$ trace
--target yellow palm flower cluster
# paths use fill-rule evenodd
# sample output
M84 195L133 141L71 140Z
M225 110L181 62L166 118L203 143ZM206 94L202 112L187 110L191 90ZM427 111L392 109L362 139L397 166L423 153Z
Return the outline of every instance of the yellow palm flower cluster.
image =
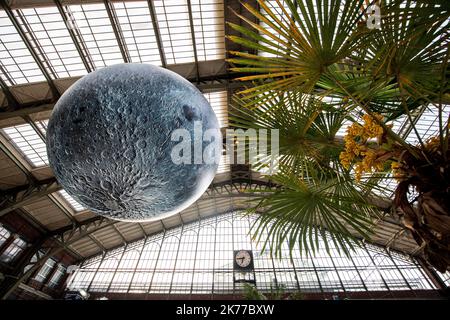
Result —
M364 132L368 139L369 138L376 138L380 140L384 132L383 128L375 122L373 118L370 115L366 114L363 116L364 124ZM383 117L382 115L378 114L374 114L374 117L376 117L378 121L382 121Z
M382 161L379 160L377 150L368 145L368 139L377 138L378 142L380 142L384 132L383 128L375 122L375 121L371 116L366 114L363 117L364 124L354 123L347 128L347 133L344 137L345 149L340 155L340 161L344 168L349 169L352 162L356 161L355 166L355 177L358 182L361 178L362 174L365 172L382 171L384 165ZM375 117L380 121L383 119L382 115L376 114Z
M436 152L440 150L440 140L439 136L434 136L436 137L432 137L427 140L424 145L425 150L426 150L432 153L438 153Z
M391 168L393 176L397 181L400 181L404 176L404 172L403 172L401 163L394 161L392 161L391 164Z

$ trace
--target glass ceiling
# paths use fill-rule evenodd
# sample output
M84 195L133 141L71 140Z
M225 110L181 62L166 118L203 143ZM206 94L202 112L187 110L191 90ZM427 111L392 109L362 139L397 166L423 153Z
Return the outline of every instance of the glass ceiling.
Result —
M223 128L228 127L228 103L227 99L228 99L226 91L219 91L217 92L205 93L204 95L205 97L209 102L218 119L220 128Z
M275 15L277 19L284 21L288 21L285 23L289 24L289 21L284 17L285 15L281 8L275 0L266 1L266 4ZM272 34L274 34L276 38L280 39L281 35L272 28L267 22L261 20L260 25ZM263 15L270 23L274 23L274 19L264 10L261 11ZM266 57L274 57L278 54L263 51L262 50L259 54ZM266 34L260 34L264 39L268 41L275 42L275 40L270 37ZM281 0L281 4L286 7L284 0ZM261 41L261 45L266 46L270 46ZM279 52L279 49L275 49L275 51Z
M225 35L224 24L224 4L222 0L191 0L193 23L195 34L195 38L198 60L201 61L219 59L225 59L225 44L224 39Z
M58 194L65 199L67 203L71 206L73 210L77 212L85 210L85 208L72 197L64 190L60 190L59 192L58 190Z
M76 24L77 29L81 34L83 41L87 48L94 65L95 69L124 62L120 49L104 4L99 4L77 5L72 5L68 7L69 12L71 12Z
M148 5L144 0L139 2L113 2L113 4L128 51L132 62L139 63L148 63L157 65L161 65L161 61L151 17Z
M45 81L45 78L29 51L4 11L0 9L0 76L5 81L8 86L32 82Z
M46 71L53 78L80 76L88 72L69 33L69 28L77 32L78 41L86 47L86 58L92 62L94 68L99 68L124 61L108 15L104 3L63 6L63 12L72 20L66 24L56 6L13 10L14 16L23 30L27 38L43 63ZM161 35L163 51L168 64L195 62L194 41L198 61L225 58L224 37L224 2L220 0L191 0L192 25L189 18L188 0L154 0L154 4L157 24ZM131 1L119 2L113 1L111 6L118 23L117 27L125 43L125 49L132 61L162 65L152 19L147 1ZM44 81L45 77L5 12L0 9L0 75L8 86L40 81ZM33 168L48 166L45 144L29 124L24 124L0 130ZM420 116L416 128L424 141L438 132L437 108L430 107ZM227 93L223 91L205 94L217 115L221 128L228 127ZM229 171L229 163L223 155L218 173ZM395 185L395 181L384 180L384 187L388 196ZM394 121L394 130L398 132L402 129L405 121L404 117ZM407 141L413 144L418 144L416 133L412 131L407 134ZM271 0L267 4L278 12L277 16L282 17L283 13L275 1ZM35 123L44 133L47 121ZM342 127L338 134L344 135L348 124ZM450 113L450 106L444 106L444 114Z
M56 7L47 7L43 8L39 8L16 10L13 11L15 16L33 47L38 54L40 60L44 62L47 71L52 78L58 78L80 76L86 74L87 72L72 40L61 15Z
M47 155L45 142L41 139L37 133L29 123L20 125L4 128L2 129L2 133L6 136L11 145L15 147L19 152L21 152L28 163L35 167L48 166L48 159ZM49 122L45 119L45 123Z
M97 4L68 5L62 7L64 14L69 20L67 25L56 6L13 10L13 14L30 44L43 64L46 72L54 79L59 78L81 76L87 73L85 62L94 69L125 62L104 3ZM194 43L198 61L225 59L224 22L224 1L205 0L191 0L192 25L190 20L187 0L154 0L156 20L162 40L162 48L167 64L195 62ZM111 9L119 34L124 44L124 49L131 62L147 63L162 65L149 7L147 1L127 1L125 2L111 2ZM0 75L9 86L32 82L45 81L45 77L5 12L0 9ZM85 64L68 30L74 31L76 40L83 53Z
M185 0L169 0L167 1L155 0L154 3L156 14L164 49L165 54L168 64L175 64L193 62L194 60L193 44L190 25L189 15L187 1Z

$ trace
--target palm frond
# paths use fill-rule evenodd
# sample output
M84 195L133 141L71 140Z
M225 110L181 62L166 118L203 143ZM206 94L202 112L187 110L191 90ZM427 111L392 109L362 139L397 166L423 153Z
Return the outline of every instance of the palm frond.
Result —
M230 52L236 56L228 61L236 66L230 70L240 72L255 74L240 78L240 80L271 80L247 89L241 92L248 98L252 98L255 94L272 89L283 91L290 88L300 88L305 92L311 91L327 67L344 59L357 49L365 36L371 33L370 29L358 27L364 15L364 0L348 1L316 1L312 0L298 1L286 0L284 5L278 0L269 3L262 0L258 0L261 12L247 3L243 3L244 7L262 23L254 23L242 15L236 14L251 26L252 30L247 29L235 24L228 24L232 28L241 33L243 37L235 36L228 36L229 39L250 49L256 50L261 54L253 54L237 52ZM264 54L272 56L267 58Z
M363 239L368 239L372 233L375 218L380 214L375 207L367 203L355 186L352 178L340 176L315 178L308 177L302 178L295 174L289 169L282 168L280 172L272 178L277 183L283 186L282 189L260 198L257 206L249 212L262 211L252 228L255 240L264 242L263 250L269 245L271 254L280 257L282 244L287 243L291 252L297 245L301 253L313 255L320 247L320 243L324 244L326 252L330 252L328 242L332 241L335 247L341 252L348 255L353 248Z
M313 174L312 170L308 173L304 172L305 162L313 162L317 165L314 170L318 172L329 169L330 162L339 164L339 154L343 148L342 138L337 138L336 134L346 118L346 113L337 105L325 102L321 99L310 95L304 94L297 90L293 90L277 96L277 98L272 98L270 93L260 94L258 107L251 110L245 107L245 103L239 96L234 96L230 112L230 125L237 128L250 129L279 129L279 147L280 157L277 162L281 165L290 166L298 174L302 175ZM262 158L259 162L252 164L256 169L267 164L267 158Z

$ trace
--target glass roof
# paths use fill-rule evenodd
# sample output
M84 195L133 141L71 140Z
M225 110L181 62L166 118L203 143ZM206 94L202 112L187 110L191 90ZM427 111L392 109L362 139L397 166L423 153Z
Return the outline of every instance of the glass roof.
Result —
M8 86L32 82L44 81L45 78L35 61L11 22L4 10L0 10L0 74L2 78Z
M95 69L124 62L123 58L121 53L107 12L104 4L89 4L87 5L72 5L68 7L74 18L75 19L77 28L81 34L83 41L87 48L91 59L94 63Z
M429 106L419 117L416 126L417 131L423 142L424 142L430 138L437 135L439 130L439 122L438 118L439 112L437 106ZM406 140L410 143L415 144L419 144L419 142L416 134L413 129L409 134ZM450 115L450 105L444 105L442 109L443 118L445 122L446 116Z
M283 21L287 19L284 13L278 4L275 0L266 1L266 4L271 11L275 14L277 19L279 19ZM281 38L281 35L277 32L264 21L261 21L260 24L265 29L279 39ZM269 22L274 23L274 19L270 16L269 16L265 10L262 11L263 16L268 19ZM273 57L277 54L262 51L259 54L266 57ZM276 41L265 34L261 34L263 38L269 41L274 42ZM284 0L281 0L281 4L286 7ZM262 45L270 47L270 46L261 41ZM288 20L286 23L289 24Z
M48 159L47 155L45 142L39 137L38 133L34 130L30 124L22 124L15 126L9 127L2 129L2 132L13 146L22 154L29 164L35 167L45 166L48 165ZM45 130L45 124L49 121L47 120L41 122L41 128Z
M43 63L46 72L54 79L58 78L82 76L87 73L85 62L93 69L124 62L113 27L104 3L69 5L62 6L63 13L69 20L66 24L61 14L56 6L19 9L11 11L26 36L28 41ZM124 43L126 52L132 62L162 65L148 1L127 1L119 2L113 1L111 5L111 10ZM175 64L195 62L194 48L187 0L153 0L155 12L163 49L167 64ZM18 84L45 81L45 77L5 12L0 9L0 75L9 86ZM201 61L225 58L224 23L224 1L204 0L191 0L193 34L195 39L197 58ZM73 30L78 45L84 56L85 64L68 30Z
M58 190L58 194L65 199L68 204L77 212L85 210L85 208L72 197L64 190L60 190L59 192Z
M40 60L43 61L49 74L53 78L71 77L83 75L87 73L85 68L67 29L65 22L56 7L45 7L43 8L23 9L14 11L15 16L34 48L38 53Z
M193 44L190 26L189 14L187 2L186 0L155 0L154 3L158 24L159 27L165 54L168 64L177 64L181 63L194 62Z
M114 7L127 48L131 58L131 62L142 63L148 63L157 65L161 65L161 61L154 30L147 2L140 1L138 2L113 2Z
M225 59L225 44L224 39L225 35L223 19L224 19L224 3L220 0L191 0L193 23L195 34L195 38L198 60L200 61L218 59Z
M227 109L228 101L227 92L225 91L217 91L219 92L204 93L204 95L209 102L216 115L218 119L220 128L228 127L228 107Z

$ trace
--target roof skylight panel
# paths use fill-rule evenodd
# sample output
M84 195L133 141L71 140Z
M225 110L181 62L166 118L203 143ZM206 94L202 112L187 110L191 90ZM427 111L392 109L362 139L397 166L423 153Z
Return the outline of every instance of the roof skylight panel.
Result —
M56 7L46 7L44 8L24 9L15 11L15 15L20 23L32 45L38 53L39 57L47 66L49 74L55 78L71 77L85 75L87 72L67 29L65 22Z
M420 116L415 126L418 133L424 143L430 138L439 135L439 109L435 106L429 106ZM442 112L443 123L445 126L450 115L450 105L443 105ZM408 142L412 144L419 144L419 139L418 141L417 134L412 129L406 140Z
M266 1L266 4L271 11L275 14L278 19L284 20L284 13L276 1L272 0L268 0L270 1ZM277 32L270 26L264 21L260 21L260 25L272 34L274 34L279 40L282 36ZM272 23L277 24L274 20L265 10L261 10L263 15L268 21ZM261 51L259 54L266 57L275 57L276 55L272 53ZM278 44L274 39L265 34L261 34L262 37L273 43ZM264 42L260 42L262 45L274 50L279 51L279 50ZM287 12L289 12L288 6L282 0L282 3L286 9ZM281 40L286 40L285 38Z
M205 93L204 95L205 97L209 102L218 119L220 128L227 127L228 125L228 119L227 96L227 92L225 91L219 91L221 92L217 92Z
M77 212L85 210L85 208L78 202L72 197L64 190L60 190L59 192L58 190L58 194L65 199L66 202Z
M33 128L28 124L23 124L15 126L2 129L2 132L8 139L17 150L22 153L25 159L34 167L38 167L48 165L48 161L45 143L39 136Z
M157 65L161 65L161 61L158 47L149 10L148 3L145 1L141 1L137 2L115 2L113 3L123 36L132 62L143 63L148 63Z
M25 44L5 12L6 11L0 10L0 64L1 68L0 71L2 78L8 86L32 82L45 81L45 78Z
M217 172L217 174L226 172L230 171L230 160L228 156L226 154L222 154L221 156L219 165L216 174Z
M71 5L69 8L75 20L76 25L82 36L84 42L94 63L96 68L101 68L107 66L124 62L120 49L104 4L91 4L87 5Z
M161 36L163 47L167 62L169 64L189 63L195 60L194 56L192 36L191 34L189 14L188 8L186 0L181 1L179 0L155 0L154 3L156 14Z
M225 42L224 19L224 6L223 1L207 0L191 0L191 4L197 54L199 62L200 61L219 59L225 59Z

